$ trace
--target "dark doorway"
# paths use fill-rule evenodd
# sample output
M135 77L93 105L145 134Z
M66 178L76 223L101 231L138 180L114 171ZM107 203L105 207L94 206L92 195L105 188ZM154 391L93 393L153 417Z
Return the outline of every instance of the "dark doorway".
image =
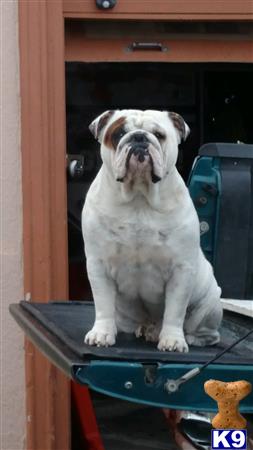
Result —
M107 109L119 109L128 108L168 110L180 113L191 128L191 133L187 141L181 145L178 162L178 168L185 181L201 144L209 142L240 142L253 143L253 128L251 122L252 86L252 66L247 64L198 64L138 63L89 63L67 62L66 67L66 105L67 127L67 150L69 155L82 155L84 159L84 171L82 176L77 178L69 176L68 181L69 248L70 280L70 299L91 298L91 293L85 271L85 261L80 224L81 212L86 193L101 164L99 146L89 131L88 126L95 117Z

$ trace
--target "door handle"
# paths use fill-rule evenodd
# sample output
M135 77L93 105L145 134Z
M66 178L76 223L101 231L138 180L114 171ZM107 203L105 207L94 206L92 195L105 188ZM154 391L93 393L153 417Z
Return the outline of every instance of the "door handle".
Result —
M127 47L127 51L129 52L140 51L150 51L167 52L168 50L168 48L161 43L155 42L133 42Z
M67 166L70 177L74 179L75 178L79 178L83 176L84 172L84 156L82 155L74 154L76 155L71 154L73 155L68 154L66 158L67 158Z

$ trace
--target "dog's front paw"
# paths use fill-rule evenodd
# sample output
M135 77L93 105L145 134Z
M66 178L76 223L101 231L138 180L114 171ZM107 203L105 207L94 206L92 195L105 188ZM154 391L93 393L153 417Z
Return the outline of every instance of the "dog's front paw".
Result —
M103 322L95 323L93 327L86 335L84 339L84 342L89 345L103 346L106 347L111 346L115 344L115 342L117 331L115 324L112 322L105 321Z
M173 330L168 328L168 330L162 330L159 337L158 349L162 351L173 351L184 352L188 352L188 346L184 337L184 333L179 330Z

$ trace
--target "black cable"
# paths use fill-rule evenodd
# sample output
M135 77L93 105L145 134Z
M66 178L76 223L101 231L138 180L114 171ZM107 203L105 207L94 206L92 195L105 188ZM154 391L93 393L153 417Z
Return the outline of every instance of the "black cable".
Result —
M253 333L253 329L252 329L249 331L243 336L236 341L234 342L226 348L220 352L213 358L207 362L199 368L199 372L203 370L205 368L210 364L217 360L219 358L224 354L227 352L236 345L245 339L252 333Z
M243 336L237 340L220 352L217 355L201 366L200 367L196 367L186 372L186 373L176 380L170 380L169 378L165 384L168 393L172 393L176 392L179 388L181 384L183 384L198 375L209 365L218 359L224 354L226 353L232 348L245 339L252 333L253 333L253 329L251 329Z
M177 380L169 380L167 381L168 387L168 392L175 392L175 390L177 390L180 385L188 381L196 376L201 372L209 365L215 361L230 350L232 348L245 339L252 333L253 333L253 329L251 329L243 336L220 352L214 357L200 367L195 367L195 368L188 371ZM174 382L173 387L173 391L170 386L170 385L172 381ZM179 385L175 385L175 381L179 381Z

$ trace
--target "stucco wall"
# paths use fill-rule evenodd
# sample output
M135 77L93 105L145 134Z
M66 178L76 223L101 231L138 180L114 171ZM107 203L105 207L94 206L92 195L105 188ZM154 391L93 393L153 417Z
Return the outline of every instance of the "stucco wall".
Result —
M0 309L1 313L1 429L1 450L16 450L24 448L25 432L25 409L24 368L24 356L23 352L24 340L23 334L10 316L8 309L9 304L17 301L23 297L22 236L22 196L21 173L20 136L20 111L19 78L18 22L18 5L17 0L1 0L0 5L0 57L1 61L0 80L1 107L0 128L1 156L0 166L1 186L1 273Z

